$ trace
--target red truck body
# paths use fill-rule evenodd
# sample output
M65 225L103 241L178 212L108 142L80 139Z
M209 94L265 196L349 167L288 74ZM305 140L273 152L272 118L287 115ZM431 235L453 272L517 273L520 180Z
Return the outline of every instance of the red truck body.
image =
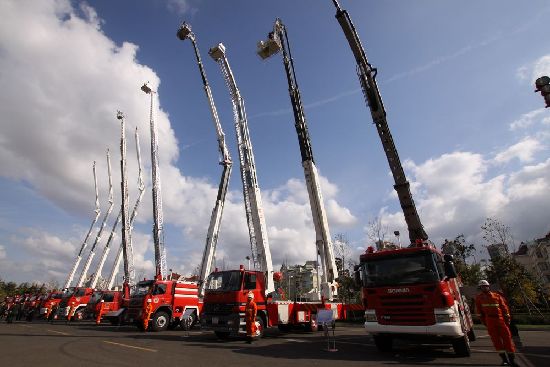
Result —
M79 287L73 287L75 288L70 288L65 292L64 292L58 309L57 316L63 318L71 317L71 320L74 316L78 321L84 317L84 313L86 306L94 292L93 288Z
M360 258L359 272L362 285L362 297L365 308L365 330L372 335L379 351L391 351L393 338L406 338L416 340L438 340L452 343L457 355L469 356L469 341L475 339L471 314L466 300L460 292L460 284L450 258L446 256L432 246L421 244L414 247L385 250L374 252L371 247Z
M298 302L279 300L265 296L265 277L264 272L245 270L242 266L240 270L218 271L211 274L208 279L204 299L204 305L200 316L201 328L214 331L217 336L221 338L232 336L246 335L245 308L248 293L253 291L258 309L256 320L259 324L260 335L263 335L264 327L277 327L285 332L294 326L302 326L312 331L317 329L316 316L319 309L332 309L335 320L341 310L341 303L315 302Z
M115 290L99 290L94 292L87 304L84 314L85 314L85 318L97 320L98 313L101 311L101 316L100 320L107 319L113 324L118 324L121 322L120 315L124 309L125 304L127 305L128 302L125 303L123 299L123 292Z
M178 280L145 280L138 283L135 290L130 298L128 311L125 320L136 325L140 329L144 330L144 320L146 313L147 300L150 299L152 308L150 317L148 321L148 328L154 331L161 331L178 326L184 317L192 317L194 321L198 319L202 305L199 301L198 294L198 284L194 282Z
M42 317L46 316L48 312L57 307L61 301L63 293L61 292L54 291L49 293L41 299L39 307L40 307L40 311L39 315Z

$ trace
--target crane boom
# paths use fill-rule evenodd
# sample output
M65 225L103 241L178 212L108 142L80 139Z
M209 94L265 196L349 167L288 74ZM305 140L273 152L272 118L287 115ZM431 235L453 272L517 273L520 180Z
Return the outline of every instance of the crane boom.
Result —
M129 221L130 231L132 231L134 220L136 216L142 199L144 195L145 189L143 178L141 159L139 134L138 133L138 129L136 126L135 133L135 139L138 168L138 197L134 205ZM131 243L127 247L127 254L125 262L126 263L125 268L128 272L124 274L125 279L129 279L129 284L134 285L135 283L135 273L133 251L133 247ZM121 242L107 283L107 289L112 289L115 279L120 267L120 263L123 257L123 243Z
M385 110L376 80L377 70L368 62L365 51L349 15L346 10L342 10L339 5L337 0L332 0L337 10L336 17L342 29L354 55L357 65L357 72L365 99L369 107L373 121L376 127L394 179L394 188L398 195L400 205L403 211L409 234L409 238L412 245L417 240L425 241L429 238L423 227L410 190L410 185L406 178L395 144L390 131Z
M282 50L283 60L289 88L289 92L295 120L295 126L298 138L305 178L316 235L316 244L323 272L321 286L321 296L329 300L333 300L337 294L336 282L337 270L330 233L321 191L319 177L315 164L303 106L297 82L286 29L280 19L276 19L273 32L269 33L268 40L258 42L258 55L264 59Z
M74 276L79 265L82 259L83 252L87 246L87 241L100 215L99 196L97 183L96 170L96 163L94 160L93 165L93 171L95 190L95 208L94 212L95 214L88 232L87 233L84 240L76 259L74 264L69 274L64 286L64 289L68 289L73 280Z
M232 168L232 160L229 151L225 142L225 135L222 128L209 84L206 75L197 44L195 35L192 31L190 25L184 22L178 30L177 35L180 40L190 39L194 49L196 59L202 79L203 85L209 105L217 137L218 145L221 156L220 164L223 168L215 204L212 213L207 234L206 242L201 263L201 268L199 278L200 283L199 290L199 297L203 297L206 284L205 280L211 272L219 234L225 200Z
M161 184L158 157L158 148L157 127L154 119L153 108L154 95L156 92L151 89L149 83L145 83L140 89L150 95L150 119L151 141L151 154L152 176L152 187L153 209L154 224L153 233L156 271L155 276L165 280L167 276L166 254L164 244L164 239L163 216L162 203Z
M126 174L127 169L126 160L126 143L124 113L117 111L117 117L121 122L121 141L120 145L121 153L121 159L120 163L121 169L121 192L122 202L121 206L122 218L122 244L124 263L124 273L125 275L123 288L123 295L124 299L129 299L130 293L130 289L134 284L135 278L135 274L132 273L133 268L131 268L129 259L133 259L134 258L129 256L132 255L132 249L131 226L129 225L128 210L128 188Z
M87 273L92 261L95 254L95 249L100 240L107 221L112 211L114 203L113 195L113 191L111 170L110 153L108 148L107 151L108 178L109 186L108 209L104 215L96 237L94 242L90 250L87 260L83 269L79 280L76 287L81 287L84 283L86 279Z
M258 183L253 151L248 126L244 101L241 96L225 53L225 47L221 43L209 50L210 56L219 64L230 93L232 102L239 155L241 176L243 187L243 194L252 253L255 266L266 273L266 280L265 291L266 295L275 291L273 275L273 268L262 202L260 188Z

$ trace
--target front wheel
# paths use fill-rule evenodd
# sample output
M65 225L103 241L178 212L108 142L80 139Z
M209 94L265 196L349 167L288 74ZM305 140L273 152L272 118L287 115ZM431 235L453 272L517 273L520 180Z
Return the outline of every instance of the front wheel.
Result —
M459 357L468 357L472 354L471 353L470 345L467 333L463 336L453 340L452 343L455 354Z
M152 322L151 329L156 332L160 331L164 331L168 328L169 324L169 316L166 312L162 311L158 311L153 317Z
M261 317L257 316L255 320L256 324L257 331L256 332L256 337L261 338L263 338L265 330L265 325L263 320Z

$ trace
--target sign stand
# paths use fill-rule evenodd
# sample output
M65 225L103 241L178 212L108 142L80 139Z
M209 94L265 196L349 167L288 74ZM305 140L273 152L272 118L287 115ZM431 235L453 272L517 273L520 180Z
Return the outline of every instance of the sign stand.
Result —
M190 335L190 330L192 325L193 319L193 313L196 311L193 309L187 309L181 317L181 318L180 322L183 330L184 330L184 335L183 333L182 337L189 337Z
M327 347L324 351L333 352L337 352L338 350L335 345L335 325L334 314L332 310L319 310L317 314L317 323L323 326L323 330L327 341ZM331 339L329 327L332 329L332 348L331 345Z

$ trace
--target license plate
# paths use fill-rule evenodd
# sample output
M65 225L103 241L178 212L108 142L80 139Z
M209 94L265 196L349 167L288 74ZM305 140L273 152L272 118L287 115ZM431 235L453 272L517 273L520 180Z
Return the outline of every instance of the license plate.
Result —
M212 324L218 324L218 317L212 317Z

